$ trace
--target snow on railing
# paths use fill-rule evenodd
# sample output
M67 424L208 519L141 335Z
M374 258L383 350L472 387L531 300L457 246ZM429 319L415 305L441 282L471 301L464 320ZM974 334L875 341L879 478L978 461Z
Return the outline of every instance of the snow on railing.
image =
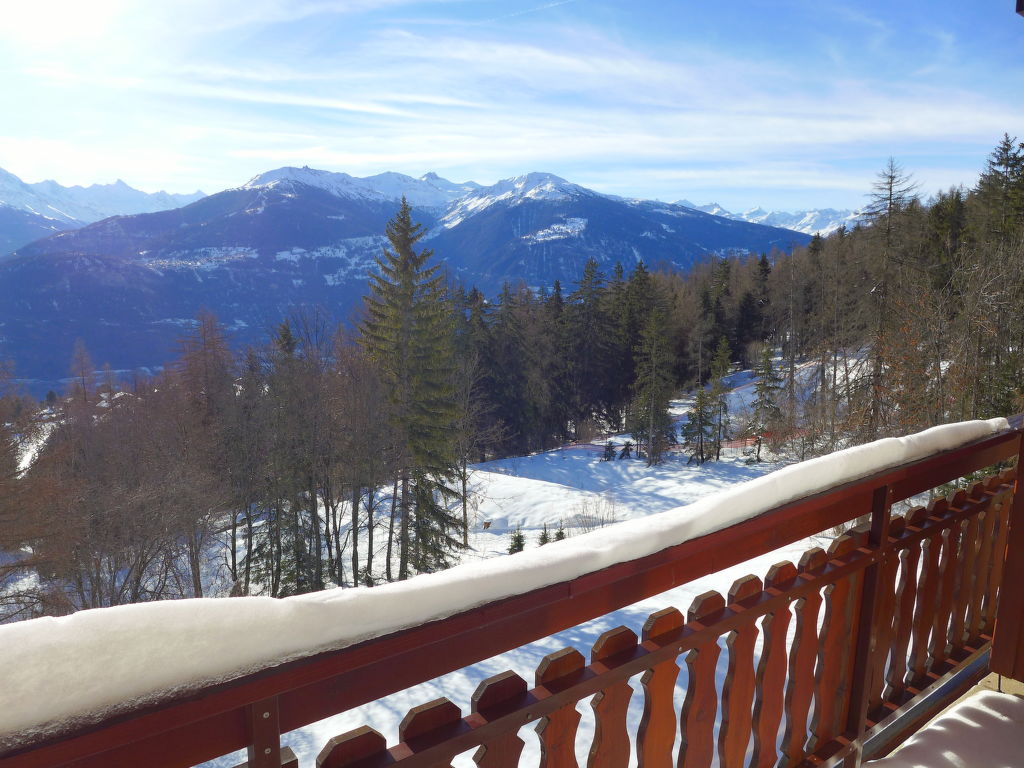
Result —
M280 766L279 734L518 646L863 515L874 514L874 527L841 539L829 552L811 552L795 566L737 582L728 598L704 596L688 613L653 617L642 644L627 630L599 640L589 667L575 650L544 661L532 692L520 678L489 682L468 719L451 701L416 710L402 725L401 744L386 752L382 738L365 729L335 742L330 765L349 765L359 755L410 766L442 764L457 752L515 732L525 719L548 718L540 739L545 750L574 732L570 717L555 728L551 719L581 698L604 690L617 736L594 749L621 752L622 680L646 669L652 674L684 652L690 673L683 740L692 755L712 754L706 708L717 693L702 673L723 632L747 643L759 620L795 606L798 642L787 652L765 653L755 680L750 655L737 660L723 708L719 751L726 766L759 734L762 755L785 714L789 757L854 744L868 723L868 713L902 698L915 686L988 639L1011 479L1008 474L905 518L890 518L890 504L1018 454L1021 436L1002 419L942 426L909 437L886 439L794 465L670 512L628 521L548 546L372 589L346 589L276 600L268 598L175 601L101 609L0 627L6 659L0 713L0 766L141 764L159 756L161 765L190 765L249 745L251 766ZM677 721L661 712L644 721L641 749L653 738L662 757L675 737L649 724ZM765 702L765 681L785 674L787 653L793 689L784 702ZM894 638L908 648L909 673L881 669ZM823 594L834 618L825 620L818 683L815 676L817 613ZM981 563L986 567L969 591L949 592ZM892 599L909 600L914 593L923 608L893 613ZM842 696L821 720L823 689ZM808 743L806 718L813 698L817 703ZM940 619L951 636L951 650L940 642ZM503 713L500 728L480 709ZM939 612L928 613L937 593Z

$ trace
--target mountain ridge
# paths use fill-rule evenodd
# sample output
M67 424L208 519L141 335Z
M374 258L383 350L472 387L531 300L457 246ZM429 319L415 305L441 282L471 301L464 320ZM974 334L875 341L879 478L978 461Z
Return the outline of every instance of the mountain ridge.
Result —
M485 187L471 182L454 183L430 173L418 178L392 173L365 178L288 167L260 174L240 187L213 194L182 207L157 212L112 217L33 242L0 259L0 356L15 359L23 377L53 380L65 373L75 337L81 337L95 359L120 369L157 366L173 356L177 341L204 307L219 316L239 344L262 343L269 331L296 307L324 307L337 319L344 319L358 306L380 251L387 246L384 230L403 196L420 201L413 216L425 229L424 245L432 248L451 280L496 296L505 284L521 281L538 290L560 281L566 288L578 280L587 260L594 259L607 276L618 263L627 269L642 261L651 268L686 269L711 254L787 249L810 241L807 234L723 218L681 206L602 194L548 173L532 172Z
M135 189L119 179L109 184L74 185L66 187L51 179L28 184L12 173L0 168L0 204L76 226L93 223L111 216L155 212L189 204L207 195L199 191L189 194L180 194L164 192L148 193Z
M863 220L863 212L844 209L823 208L791 212L783 211L768 211L758 206L739 213L731 212L716 203L697 205L684 198L674 204L734 220L779 227L810 235L818 234L824 237L836 231L841 227L852 228Z

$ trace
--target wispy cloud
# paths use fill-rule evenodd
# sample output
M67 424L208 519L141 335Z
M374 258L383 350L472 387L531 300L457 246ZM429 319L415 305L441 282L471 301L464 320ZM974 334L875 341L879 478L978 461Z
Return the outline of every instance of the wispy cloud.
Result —
M555 2L550 2L530 8L520 10L496 16L478 23L492 23L516 18L530 14L541 12L577 2L577 0L558 0Z
M686 189L714 191L726 188L816 190L845 199L892 153L913 167L915 157L929 159L929 174L943 186L967 179L999 135L1024 123L1024 105L1007 89L977 76L979 54L965 65L965 45L948 24L906 28L896 12L882 14L872 1L854 11L839 3L781 2L742 29L726 11L720 28L700 29L701 16L669 4L635 4L628 14L606 0L492 3L481 0L191 0L149 8L119 0L97 0L98 18L82 22L85 33L39 56L13 45L0 47L0 96L6 104L27 105L0 128L0 167L22 163L41 169L11 168L25 176L78 180L104 168L143 187L212 188L234 185L274 164L310 164L362 174L392 169L416 174L430 169L486 181L536 168L630 194L691 196ZM814 28L787 29L784 14L794 8L814 16ZM992 79L1024 76L1020 62L1009 55ZM45 22L42 12L28 11L24 21ZM908 39L921 47L904 51ZM932 162L942 152L950 162Z

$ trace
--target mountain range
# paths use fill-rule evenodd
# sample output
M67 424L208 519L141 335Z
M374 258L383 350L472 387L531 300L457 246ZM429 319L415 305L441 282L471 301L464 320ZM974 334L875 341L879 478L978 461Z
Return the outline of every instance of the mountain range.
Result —
M734 220L784 228L810 235L827 236L841 227L851 229L863 220L863 212L846 209L841 210L829 208L791 212L777 211L768 211L757 206L740 213L732 213L716 203L697 205L683 198L674 204Z
M521 281L539 290L559 280L570 291L588 258L594 258L606 275L620 262L627 270L642 260L650 267L686 268L711 253L784 250L810 241L808 234L720 217L680 205L604 195L548 173L531 173L489 185L451 182L432 173L416 178L392 172L361 178L342 173L288 167L261 174L243 185L165 210L109 217L37 240L0 259L0 356L15 359L21 377L55 380L66 373L74 340L82 337L95 360L109 362L116 370L159 365L174 354L176 340L187 332L200 308L212 309L240 343L260 342L294 307L320 305L339 319L347 319L367 289L367 277L386 242L384 228L404 195L427 232L421 244L434 249L450 279L495 295L506 282Z
M206 196L200 191L190 194L146 193L131 187L119 179L113 184L65 187L51 180L28 184L13 174L0 168L0 254L7 253L32 241L57 232L80 227L109 217L159 211L186 205Z

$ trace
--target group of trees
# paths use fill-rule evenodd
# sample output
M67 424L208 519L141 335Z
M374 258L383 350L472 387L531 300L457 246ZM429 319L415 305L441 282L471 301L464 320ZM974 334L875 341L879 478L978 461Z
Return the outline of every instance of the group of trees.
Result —
M119 382L109 375L96 378L84 347L76 349L69 390L44 405L13 393L0 398L0 554L0 600L10 600L6 614L21 616L160 598L224 593L286 595L337 585L366 585L444 568L468 539L470 463L629 429L640 457L654 464L678 436L696 462L719 459L724 440L748 434L754 461L767 449L800 457L952 420L1003 415L1020 409L1024 364L1024 147L1007 136L997 147L974 190L950 189L924 204L899 166L891 162L879 177L864 225L815 240L791 253L712 256L685 274L637 266L604 275L591 260L570 292L508 286L492 301L477 290L445 285L407 205L388 225L389 248L380 256L360 320L352 330L334 326L323 313L305 312L282 322L264 346L235 353L214 316L202 314L174 360L160 375ZM755 369L748 409L731 413L725 378L736 367ZM686 428L677 436L667 412L669 399L682 386L697 391ZM30 467L22 459L29 445L37 449Z
M923 203L910 176L892 160L879 175L867 208L865 225L820 239L777 260L771 276L772 338L783 352L774 425L797 453L830 451L843 445L909 432L946 422L1011 414L1024 405L1024 146L1006 135L993 153L973 190L953 188Z
M4 397L4 481L19 492L0 549L18 554L0 565L0 576L9 586L16 575L33 574L6 595L26 614L59 613L89 607L213 593L288 595L339 585L367 585L445 568L467 539L469 508L468 466L472 461L543 447L608 426L665 427L660 419L675 381L664 345L665 301L641 264L627 280L620 271L607 283L591 262L576 291L563 299L558 285L549 296L508 288L496 302L445 286L407 206L388 225L389 248L380 257L357 329L334 328L322 312L297 313L280 324L264 347L234 353L216 317L204 312L162 374L119 382L110 373L97 377L85 347L76 346L68 391L42 411L28 398ZM26 472L17 468L21 448L39 438L39 451ZM655 460L659 436L646 442L648 460Z

